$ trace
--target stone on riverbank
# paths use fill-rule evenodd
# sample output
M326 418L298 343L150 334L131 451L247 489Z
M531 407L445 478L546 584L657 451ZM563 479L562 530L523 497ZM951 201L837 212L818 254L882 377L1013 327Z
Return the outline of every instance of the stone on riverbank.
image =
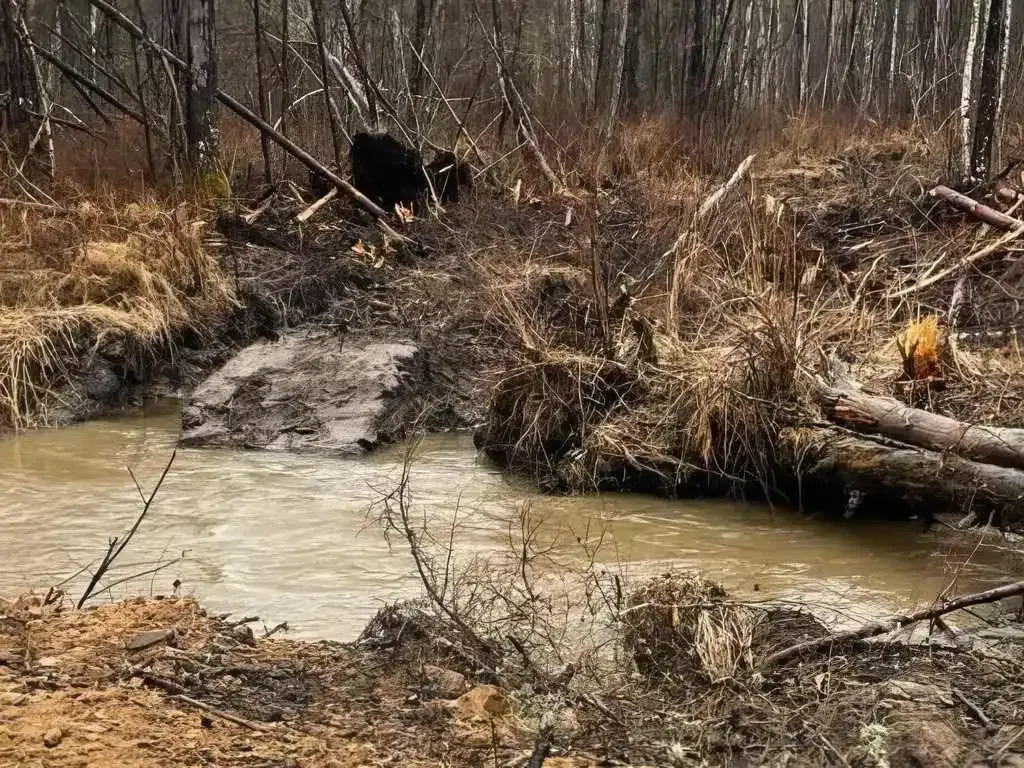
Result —
M258 448L349 455L361 454L388 437L377 432L390 400L411 380L418 349L410 343L360 338L325 330L306 330L283 335L276 341L260 341L243 349L197 387L183 412L182 445Z

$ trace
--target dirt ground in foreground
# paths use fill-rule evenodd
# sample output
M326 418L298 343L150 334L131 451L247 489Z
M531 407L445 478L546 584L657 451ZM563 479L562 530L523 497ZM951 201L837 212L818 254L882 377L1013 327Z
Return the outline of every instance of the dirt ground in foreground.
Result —
M477 765L508 762L520 752L520 738L502 693L496 688L465 686L466 696L435 700L414 664L391 653L364 651L334 643L299 643L272 637L256 641L249 626L208 616L194 600L175 598L127 601L80 612L55 610L37 598L6 604L0 628L0 765L63 767L247 766L314 767ZM148 639L144 632L172 632L149 648L132 649ZM592 765L586 760L548 760L551 768Z
M885 766L1024 766L1024 676L1017 660L946 649L916 650L903 646L835 648L826 656L741 681L698 687L681 680L623 684L594 693L518 688L459 663L449 641L428 638L407 622L360 644L293 642L276 636L255 638L252 621L210 616L191 598L136 599L78 611L31 596L0 602L0 765L71 767L252 766L310 768L318 766L527 766L537 736L535 712L559 702L547 768L584 768L590 766L806 765Z

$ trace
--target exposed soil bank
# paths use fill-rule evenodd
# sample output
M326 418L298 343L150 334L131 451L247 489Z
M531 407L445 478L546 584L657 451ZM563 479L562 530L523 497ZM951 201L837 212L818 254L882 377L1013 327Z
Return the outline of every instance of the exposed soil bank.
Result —
M1017 645L1004 645L1000 653L853 643L795 665L711 683L693 653L672 640L673 626L691 627L688 608L666 626L659 611L635 613L623 637L637 655L639 674L597 686L584 670L557 678L510 663L496 671L487 652L465 646L457 630L412 611L384 610L355 644L297 642L265 635L258 622L211 617L189 598L130 600L80 612L43 603L39 596L0 603L0 761L16 765L221 766L435 766L526 765L538 740L551 743L546 767L703 765L1012 766L1024 759L1018 740L1023 685ZM755 658L822 629L811 619L782 611L760 626L752 639ZM546 736L538 739L538 721L550 712Z
M56 364L38 373L44 385L28 388L39 397L21 408L21 427L39 424L59 426L96 417L152 396L188 397L215 372L238 377L238 367L262 371L301 371L287 397L301 410L343 406L365 418L348 436L337 436L327 450L346 452L351 446L401 438L410 428L440 430L470 426L482 419L486 387L480 376L483 361L494 358L482 346L468 343L474 328L463 323L456 304L469 288L469 275L457 276L467 284L450 296L427 296L439 281L456 278L446 271L455 257L433 258L425 248L383 251L377 230L350 206L339 203L321 214L330 222L300 227L292 217L306 203L285 197L252 225L236 210L218 215L203 238L191 237L186 245L209 253L219 274L206 279L223 283L232 299L201 318L193 318L144 346L118 329L84 328L59 345ZM250 439L256 432L276 429L267 424L244 426L249 419L281 417L286 430L288 417L238 410L244 399L223 389L225 382L214 378L197 394L199 398L187 412L188 441L266 447L274 436ZM248 437L224 435L224 425L210 423L210 414L223 411L228 397L235 402L230 429L247 430ZM134 312L137 286L129 286L112 299ZM309 424L294 423L291 432L307 436L284 447L312 446ZM333 337L332 349L343 345L346 354L332 356L309 339ZM375 406L351 403L350 385ZM297 389L317 377L327 390ZM74 229L76 213L72 210L64 227ZM415 354L397 349L394 345L415 346ZM273 349L278 363L261 359ZM317 423L329 423L335 418L322 414ZM29 269L18 281L32 282ZM432 222L418 224L430 235ZM120 271L139 268L127 262Z

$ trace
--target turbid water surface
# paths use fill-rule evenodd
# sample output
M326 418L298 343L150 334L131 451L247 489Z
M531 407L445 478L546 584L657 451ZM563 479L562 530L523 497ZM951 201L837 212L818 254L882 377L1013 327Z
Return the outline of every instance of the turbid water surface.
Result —
M367 518L367 506L395 487L405 448L398 446L361 459L337 459L261 451L181 450L140 531L105 584L151 569L183 555L183 560L159 571L113 587L101 599L140 593L168 594L177 578L183 592L196 594L213 610L260 616L268 627L285 620L299 637L353 639L383 602L419 594L410 556L398 543L390 550L379 526ZM632 575L675 567L698 568L741 595L809 600L836 610L836 617L854 620L928 602L951 582L953 557L938 531L922 533L918 524L832 523L805 518L791 511L727 501L674 501L624 493L564 498L541 495L524 482L509 478L474 451L470 434L432 436L423 441L412 466L410 486L416 512L444 522L459 505L457 547L461 553L497 551L506 546L508 524L525 501L545 520L545 536L558 535L570 556L575 535L605 536L597 558ZM36 431L0 442L0 592L7 595L60 582L102 556L109 538L129 528L140 508L140 496L126 468L131 467L145 491L152 487L175 446L180 427L177 402L167 403L60 430ZM979 561L959 573L958 591L987 586L1003 574ZM67 584L70 594L81 592L84 574Z

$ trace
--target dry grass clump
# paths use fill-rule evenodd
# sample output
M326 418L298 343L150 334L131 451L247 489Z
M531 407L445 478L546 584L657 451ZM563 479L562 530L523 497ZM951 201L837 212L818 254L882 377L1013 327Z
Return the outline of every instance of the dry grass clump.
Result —
M708 482L733 487L772 487L779 460L775 444L779 430L805 406L824 343L853 340L863 329L862 316L845 310L849 301L831 266L821 263L819 253L804 250L791 230L791 215L766 220L757 199L728 204L709 224L695 225L673 250L664 253L660 233L630 232L628 247L607 229L600 236L613 242L601 252L603 274L627 282L635 271L647 272L633 296L595 293L593 274L581 266L522 271L517 282L506 275L493 283L494 320L518 343L521 359L495 387L484 443L512 465L553 476L563 490L654 484L667 492L704 490ZM630 255L625 263L613 261L616 248Z
M149 360L172 353L177 339L186 331L203 337L211 332L213 322L235 302L232 289L213 256L202 247L203 223L192 218L184 206L170 211L152 203L113 207L86 201L73 208L45 215L12 211L0 212L0 239L7 259L0 274L0 427L21 428L46 419L45 405L54 388L68 384L69 372L80 360L115 345L127 371L139 372Z
M728 595L720 586L694 573L667 573L642 584L631 594L622 615L623 626L622 635L624 646L633 656L639 670L645 675L685 677L689 674L698 674L713 683L734 677L753 668L752 644L756 627L761 616L749 607L728 602Z

